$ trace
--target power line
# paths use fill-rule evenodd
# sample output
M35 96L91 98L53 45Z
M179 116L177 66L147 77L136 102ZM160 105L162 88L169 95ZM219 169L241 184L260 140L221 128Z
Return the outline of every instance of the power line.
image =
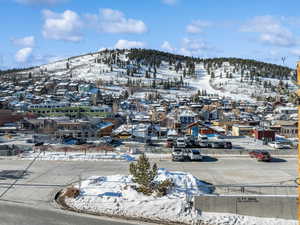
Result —
M19 179L26 174L29 169L40 155L42 152L40 151L38 155L31 161L25 169L26 170L23 170L19 177L17 177L13 183L11 183L9 187L5 190L4 190L0 196L0 199L18 182L18 178Z
M16 186L31 187L64 187L67 185L63 184L65 185L59 184L36 184L21 183L13 185ZM0 183L0 187L3 186L8 186L12 184L10 183Z

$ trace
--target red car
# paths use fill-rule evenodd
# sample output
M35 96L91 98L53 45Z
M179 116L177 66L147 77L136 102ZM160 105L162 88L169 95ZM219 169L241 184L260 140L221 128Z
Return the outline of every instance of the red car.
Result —
M271 156L269 152L260 150L257 150L249 152L249 154L251 158L255 158L259 161L263 161L270 162L271 160Z

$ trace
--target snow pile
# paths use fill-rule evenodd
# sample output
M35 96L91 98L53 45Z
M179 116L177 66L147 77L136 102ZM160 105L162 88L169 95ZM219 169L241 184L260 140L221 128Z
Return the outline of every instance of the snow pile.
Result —
M38 157L37 160L59 160L68 161L70 160L75 161L88 160L92 161L103 160L118 160L131 161L135 160L135 158L127 154L109 153L89 153L83 154L85 153L71 152L66 152L68 153L60 152L50 152L40 153L42 154L35 152L27 152L29 153L24 153L19 156L23 159L27 159L31 160L37 157Z
M209 193L208 188L198 185L205 185L205 184L190 174L182 172L171 172L164 169L159 169L156 181L159 181L171 178L175 185L167 196L162 197L150 196L146 196L134 190L132 180L132 176L128 176L116 175L104 177L91 177L80 184L81 195L75 199L66 199L67 204L74 208L91 212L101 213L138 218L145 218L155 220L175 221L187 223L191 223L196 218L200 218L197 212L189 210L185 198L186 194L190 195L195 194L199 195Z
M72 208L92 213L104 214L129 217L139 219L149 219L158 221L179 222L187 224L228 225L294 225L297 221L292 221L277 219L267 219L230 214L210 213L202 212L192 209L188 203L186 196L211 194L211 190L205 186L206 183L201 181L189 173L177 171L170 171L163 169L159 169L156 181L161 181L167 179L172 179L174 186L167 195L162 197L150 196L146 196L134 190L133 185L132 176L115 175L111 176L103 176L99 177L93 176L77 185L81 192L77 199L67 198L66 203Z
M289 220L270 218L262 218L249 216L245 216L233 214L223 213L209 213L203 212L201 218L205 225L206 224L213 225L296 225L299 223L295 220Z

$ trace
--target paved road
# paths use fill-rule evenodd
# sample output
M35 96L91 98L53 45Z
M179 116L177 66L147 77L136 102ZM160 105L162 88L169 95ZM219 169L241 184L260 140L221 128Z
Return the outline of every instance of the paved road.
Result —
M84 178L95 175L128 174L129 163L121 161L36 161L26 174L18 180L17 185L10 189L0 200L0 224L6 225L15 224L19 225L23 223L14 223L14 219L12 215L26 213L26 208L14 207L10 213L5 211L6 205L2 200L10 201L14 201L27 206L41 209L38 218L43 219L49 210L53 209L53 198L56 192L63 186L78 180L80 174ZM249 158L217 158L208 157L202 162L173 162L166 160L153 159L152 161L157 163L160 168L190 172L195 176L201 179L214 184L293 184L293 180L298 176L297 171L297 158L290 158L278 159L271 163L258 162ZM0 160L0 195L7 189L8 185L2 185L12 183L22 172L30 162L26 160ZM25 217L24 224L51 224L53 221L47 219L45 223L38 223L38 219L35 221L30 221L31 216ZM67 219L65 224L77 224ZM34 215L34 210L29 209L29 215ZM60 221L64 221L64 215L59 215ZM17 216L15 219L22 218ZM5 216L6 220L2 220ZM89 223L84 224L89 225Z
M142 224L146 223L134 222L127 222L109 219L101 219L97 217L77 214L74 213L55 210L42 209L34 208L22 205L14 204L9 204L4 202L0 202L0 224L3 225L123 225Z

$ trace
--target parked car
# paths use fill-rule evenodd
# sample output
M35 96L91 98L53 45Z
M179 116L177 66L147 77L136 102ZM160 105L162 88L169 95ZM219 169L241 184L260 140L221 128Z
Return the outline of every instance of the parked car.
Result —
M269 145L269 146L274 148L277 149L285 149L290 148L290 146L286 144L284 144L280 142L271 142L267 144Z
M208 137L205 135L203 135L199 134L198 136L198 140L201 142L206 141L208 141Z
M185 151L187 151L188 160L195 161L199 161L203 159L203 156L202 156L200 151L196 149L190 149Z
M224 143L222 142L208 142L208 146L212 148L224 148Z
M195 137L191 135L186 135L185 138L186 143L186 147L195 147L197 145L197 141Z
M268 162L271 161L271 156L269 152L260 150L256 150L249 152L249 154L251 158L255 158L259 161L264 161Z
M208 142L206 141L200 141L202 142L198 141L198 146L202 148L207 148L208 146Z
M203 158L200 151L195 149L189 149L177 148L173 148L172 155L172 161L195 161L202 160Z
M198 137L198 146L201 147L205 148L209 147L208 141L208 137L205 135L203 135L199 134Z
M182 150L184 149L178 148L173 148L172 155L172 161L185 161L186 159L186 155L184 151Z
M225 141L216 141L212 142L208 142L208 147L215 148L231 149L232 149L232 143L228 141L227 142Z
M185 148L186 146L186 142L185 138L178 138L176 141L176 147L178 147Z

